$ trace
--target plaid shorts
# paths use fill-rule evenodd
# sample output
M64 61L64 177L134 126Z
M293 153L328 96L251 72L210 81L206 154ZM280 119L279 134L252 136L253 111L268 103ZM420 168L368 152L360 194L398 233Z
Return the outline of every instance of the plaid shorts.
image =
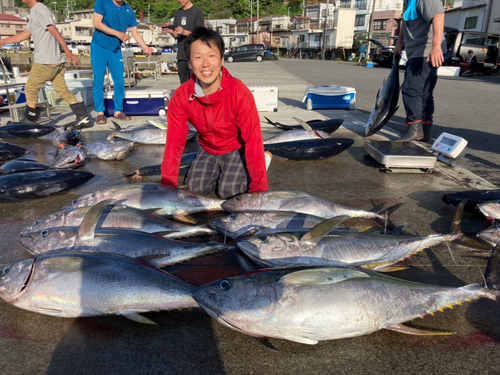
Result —
M217 193L220 198L224 199L247 192L250 179L245 161L244 149L239 149L223 155L212 155L203 150L200 151L190 167L186 179L186 183L191 191L206 195L210 194L217 189Z

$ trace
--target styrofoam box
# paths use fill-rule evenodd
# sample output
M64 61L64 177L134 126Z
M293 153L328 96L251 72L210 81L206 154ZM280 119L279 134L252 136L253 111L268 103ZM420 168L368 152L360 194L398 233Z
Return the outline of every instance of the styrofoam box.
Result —
M93 105L93 79L76 79L74 80L66 80L66 83L69 89L73 94L78 102L85 102L85 106ZM46 98L50 105L57 106L70 106L67 102L58 96L50 82L47 82L44 88L44 94Z
M277 86L248 86L254 97L258 111L269 112L278 112L278 102L279 90Z
M305 103L308 110L317 109L355 109L356 97L356 92L355 88L333 85L327 86L323 85L323 86L308 87L305 92L302 102Z
M64 76L65 80L84 79L93 79L93 71L91 70L66 70Z
M125 90L125 96L123 106L123 112L127 115L150 115L152 116L165 115L168 106L169 96L167 90L143 90L139 91L135 90ZM104 97L105 115L111 118L114 114L114 92L105 92Z
M437 71L438 76L459 76L460 71L460 67L450 66L440 66L438 69L438 73Z

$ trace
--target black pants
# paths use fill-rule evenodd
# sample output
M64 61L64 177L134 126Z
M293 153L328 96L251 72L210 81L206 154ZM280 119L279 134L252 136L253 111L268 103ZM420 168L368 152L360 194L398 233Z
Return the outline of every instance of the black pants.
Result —
M189 68L189 64L187 60L179 60L178 63L178 72L181 85L182 84L187 81L189 80L193 73L191 69Z
M431 61L427 62L425 57L411 58L407 63L402 91L403 100L406 113L406 120L407 124L420 121L432 123L434 110L434 102L433 91L437 82L437 68L431 66Z

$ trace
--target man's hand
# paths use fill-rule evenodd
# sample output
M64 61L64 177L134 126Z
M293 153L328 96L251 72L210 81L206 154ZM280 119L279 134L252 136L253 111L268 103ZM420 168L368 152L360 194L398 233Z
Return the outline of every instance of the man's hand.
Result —
M184 35L184 31L186 31L180 26L179 26L175 28L174 32L178 35Z
M144 54L148 55L152 55L153 51L154 50L150 47L148 47L144 49Z
M66 60L70 63L76 65L80 64L79 63L79 61L77 57L75 56L70 52L68 53L66 53Z
M444 57L443 55L441 46L436 46L438 47L433 46L426 61L426 62L430 61L432 66L437 67L441 66L444 61Z
M174 29L166 28L166 32L170 34L174 34L175 33Z
M122 42L126 42L131 39L131 37L125 33L119 32L117 32L116 37L122 41Z

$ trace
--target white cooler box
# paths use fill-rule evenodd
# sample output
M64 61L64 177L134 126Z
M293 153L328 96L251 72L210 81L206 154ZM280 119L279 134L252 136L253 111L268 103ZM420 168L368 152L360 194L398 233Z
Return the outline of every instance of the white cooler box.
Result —
M76 79L74 80L66 80L66 83L69 89L73 94L78 102L85 102L85 106L93 105L93 79ZM57 106L70 106L67 102L58 96L51 83L48 81L44 87L44 94L46 98L50 105Z
M318 109L347 109L354 110L356 101L356 92L355 88L339 86L337 85L333 85L329 86L316 86L307 88L302 102L305 103L307 110Z
M254 97L256 104L258 112L278 112L278 91L279 91L277 86L248 86Z
M460 71L460 67L448 66L441 66L439 67L438 68L438 73L437 71L438 76L459 76Z
M123 112L127 115L131 116L136 115L165 116L168 105L169 97L167 90L126 90L123 106ZM114 92L105 92L104 97L105 115L111 118L114 114Z

